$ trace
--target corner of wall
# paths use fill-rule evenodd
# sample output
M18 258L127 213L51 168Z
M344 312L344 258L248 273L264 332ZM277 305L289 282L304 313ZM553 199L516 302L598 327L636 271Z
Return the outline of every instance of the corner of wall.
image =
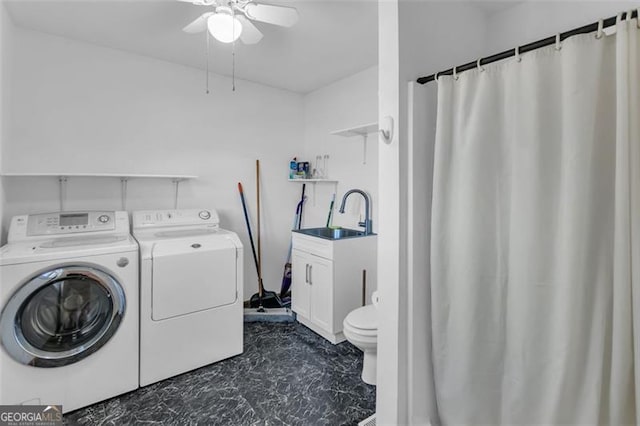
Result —
M400 229L400 186L399 177L400 171L399 132L395 131L391 144L378 144L379 166L378 176L380 204L378 230L378 276L380 301L378 310L380 317L378 335L378 363L386 367L378 370L376 400L376 410L377 422L381 424L406 424L406 400L402 394L405 379L401 365L405 363L402 355L401 340L399 330L399 318L400 290L399 285ZM378 0L379 57L378 94L379 99L378 118L388 116L392 117L395 123L399 123L400 93L400 43L399 0Z
M379 117L391 116L397 126L390 144L379 144L380 171L379 176L380 194L378 271L380 302L379 306L380 320L378 352L378 362L385 365L384 375L378 374L377 407L378 421L383 424L407 424L417 419L433 418L434 404L425 400L429 395L413 393L421 389L408 375L418 371L409 367L409 363L420 356L419 352L409 353L425 342L411 341L414 335L426 331L415 327L429 327L428 323L419 323L420 318L411 316L412 279L424 286L424 270L417 278L410 259L429 259L428 248L425 244L413 244L408 234L416 226L429 226L419 221L425 218L425 211L409 211L416 200L411 198L410 188L420 176L426 179L428 158L422 131L414 136L421 139L411 144L412 127L409 90L411 82L421 76L432 74L472 60L486 51L487 22L484 12L468 2L417 2L409 0L379 0L379 94L380 98ZM422 406L417 411L414 398L421 399ZM419 173L414 166L420 161ZM420 198L420 205L426 203L426 199ZM426 375L427 371L420 371L421 378ZM427 107L422 105L419 110L424 111ZM425 117L420 125L427 123Z
M376 122L378 105L378 67L375 65L304 95L304 143L301 155L304 160L312 162L312 167L328 174L328 178L338 181L335 185L314 185L311 202L305 205L305 227L325 226L331 198L335 192L338 202L340 196L350 188L364 189L371 197L373 205L374 231L377 225L378 193L377 177L378 160L374 134L367 137L366 148L362 137L343 137L330 134L335 131ZM361 219L363 203L358 199L349 200L347 214L334 214L332 224L354 228ZM328 155L326 171L324 164L324 155ZM317 157L322 156L322 163L316 164Z
M0 0L0 245L6 243L6 229L5 225L6 208L5 179L2 175L4 168L4 148L8 135L9 121L9 100L11 87L9 83L10 77L10 66L11 62L9 59L12 53L12 46L13 42L12 35L14 27L4 2Z

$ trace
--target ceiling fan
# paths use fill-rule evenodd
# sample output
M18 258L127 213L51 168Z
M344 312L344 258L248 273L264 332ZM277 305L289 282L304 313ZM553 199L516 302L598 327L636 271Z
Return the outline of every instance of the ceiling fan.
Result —
M217 40L224 43L234 42L239 38L244 44L256 44L262 39L263 35L251 21L261 22L284 27L291 27L298 21L298 11L293 7L257 3L250 0L178 0L196 5L213 7L213 11L206 12L182 29L187 33L199 33L208 29L209 33Z

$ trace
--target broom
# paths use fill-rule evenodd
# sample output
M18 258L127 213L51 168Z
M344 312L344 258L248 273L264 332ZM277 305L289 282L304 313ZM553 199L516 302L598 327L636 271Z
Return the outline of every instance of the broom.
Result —
M249 302L251 308L258 308L258 312L264 312L264 308L278 308L282 307L282 303L276 293L272 291L266 291L263 284L261 262L261 246L260 223L260 194L259 177L260 175L259 160L256 160L256 172L258 219L257 218L258 226L258 255L256 252L245 202L244 194L242 190L242 186L239 182L239 188L243 205L244 213L253 253L254 261L258 278L258 292L251 297Z

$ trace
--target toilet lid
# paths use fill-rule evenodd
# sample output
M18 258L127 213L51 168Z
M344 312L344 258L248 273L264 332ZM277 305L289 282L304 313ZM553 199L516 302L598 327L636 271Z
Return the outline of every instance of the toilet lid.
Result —
M378 328L378 316L377 309L372 305L367 305L357 309L348 314L345 321L351 326L358 329L367 330L374 330Z

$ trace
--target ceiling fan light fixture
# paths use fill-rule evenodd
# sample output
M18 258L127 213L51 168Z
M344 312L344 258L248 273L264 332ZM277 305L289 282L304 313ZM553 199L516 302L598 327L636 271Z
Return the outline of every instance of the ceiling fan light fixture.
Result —
M210 33L215 39L223 43L230 43L236 41L240 36L242 32L242 24L236 17L226 13L216 13L209 17L207 22L207 26Z

